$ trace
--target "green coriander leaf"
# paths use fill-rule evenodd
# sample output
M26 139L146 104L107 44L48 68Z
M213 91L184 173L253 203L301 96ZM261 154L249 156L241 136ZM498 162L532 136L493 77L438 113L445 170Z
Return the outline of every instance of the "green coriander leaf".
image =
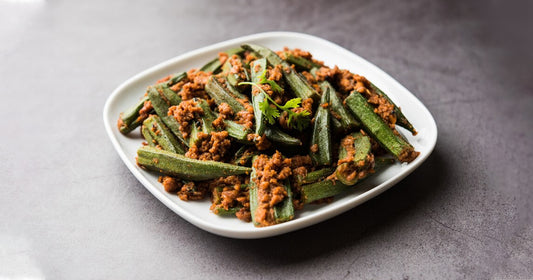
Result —
M283 110L288 110L293 108L297 108L299 107L301 102L301 98L295 98L288 100L284 105L279 108Z
M264 100L259 103L259 108L265 115L270 125L275 123L275 118L278 118L280 115L280 113L277 108L273 107L271 107L268 101L269 100L265 98Z

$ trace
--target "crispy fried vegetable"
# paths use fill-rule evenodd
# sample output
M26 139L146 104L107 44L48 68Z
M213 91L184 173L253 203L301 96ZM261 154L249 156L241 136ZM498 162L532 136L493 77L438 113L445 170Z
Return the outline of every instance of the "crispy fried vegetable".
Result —
M215 161L191 159L184 156L152 147L146 146L140 148L137 152L137 161L138 165L144 168L164 174L182 179L198 181L218 178L233 175L249 174L251 172L251 168L225 163Z

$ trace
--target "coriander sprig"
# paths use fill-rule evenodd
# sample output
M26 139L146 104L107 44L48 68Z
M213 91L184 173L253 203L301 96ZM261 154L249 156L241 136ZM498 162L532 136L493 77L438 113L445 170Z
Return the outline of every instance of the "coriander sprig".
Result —
M299 112L295 112L291 110L300 107L301 102L301 98L294 98L289 100L282 106L278 104L267 95L264 95L267 97L258 105L263 112L271 125L275 123L275 118L278 118L281 114L279 109L288 113L288 119L287 124L290 128L294 128L300 131L308 127L310 121L309 117L310 113L306 110ZM270 104L276 105L274 107L270 106Z
M302 110L301 112L295 112L290 109L299 108L302 100L301 98L294 98L289 100L283 105L278 104L261 88L260 84L269 84L274 92L283 92L283 88L274 81L266 78L266 70L265 70L258 76L259 80L259 83L249 82L242 82L238 85L245 84L254 86L262 92L266 98L259 103L259 108L265 115L270 125L275 124L275 120L281 116L281 111L287 112L288 116L287 124L290 128L294 128L301 131L308 127L310 123L310 112L306 110ZM274 107L270 105L274 105Z

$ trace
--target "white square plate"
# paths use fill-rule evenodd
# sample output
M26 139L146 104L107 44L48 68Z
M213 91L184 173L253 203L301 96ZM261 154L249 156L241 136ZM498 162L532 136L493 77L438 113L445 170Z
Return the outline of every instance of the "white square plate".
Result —
M376 196L391 187L416 169L432 152L437 140L437 127L432 115L420 101L402 85L376 66L355 54L335 44L320 38L300 33L282 32L269 32L242 37L219 43L189 52L161 63L127 80L116 89L107 100L103 114L106 130L116 150L126 165L134 175L154 196L180 216L195 225L205 230L219 235L236 238L260 238L278 235L313 225L342 213ZM300 48L311 52L313 56L331 67L335 65L366 77L390 96L418 131L418 135L413 137L408 133L404 133L410 142L420 154L416 160L408 164L396 164L379 171L358 185L351 191L335 198L334 203L323 205L308 205L302 210L296 212L294 220L269 227L257 228L251 223L246 223L234 218L224 218L211 213L209 209L210 203L207 199L203 201L182 201L175 195L165 192L161 184L157 182L158 175L143 170L138 167L135 160L137 150L141 145L142 139L138 130L127 136L121 135L116 127L116 123L119 113L127 109L141 97L147 87L162 77L180 71L186 71L192 68L198 68L215 57L222 51L239 46L244 43L252 43L262 45L278 51L286 46L290 48Z

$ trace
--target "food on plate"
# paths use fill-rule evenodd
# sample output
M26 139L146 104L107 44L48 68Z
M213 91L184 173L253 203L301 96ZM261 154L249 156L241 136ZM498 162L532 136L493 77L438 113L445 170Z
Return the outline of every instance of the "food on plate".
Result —
M400 132L398 125L416 136L416 130L390 98L365 77L337 67L329 67L304 50L285 48L277 53L260 45L246 44L221 53L198 70L194 69L169 75L148 87L143 97L129 109L120 114L117 124L120 133L127 134L139 127L145 141L137 153L137 164L142 168L158 174L163 189L178 196L181 200L199 200L211 198L211 212L223 216L233 216L259 227L275 225L293 219L295 211L303 208L308 203L330 203L335 195L356 187L357 183L376 172L377 168L396 162L408 163L416 159L419 154Z

